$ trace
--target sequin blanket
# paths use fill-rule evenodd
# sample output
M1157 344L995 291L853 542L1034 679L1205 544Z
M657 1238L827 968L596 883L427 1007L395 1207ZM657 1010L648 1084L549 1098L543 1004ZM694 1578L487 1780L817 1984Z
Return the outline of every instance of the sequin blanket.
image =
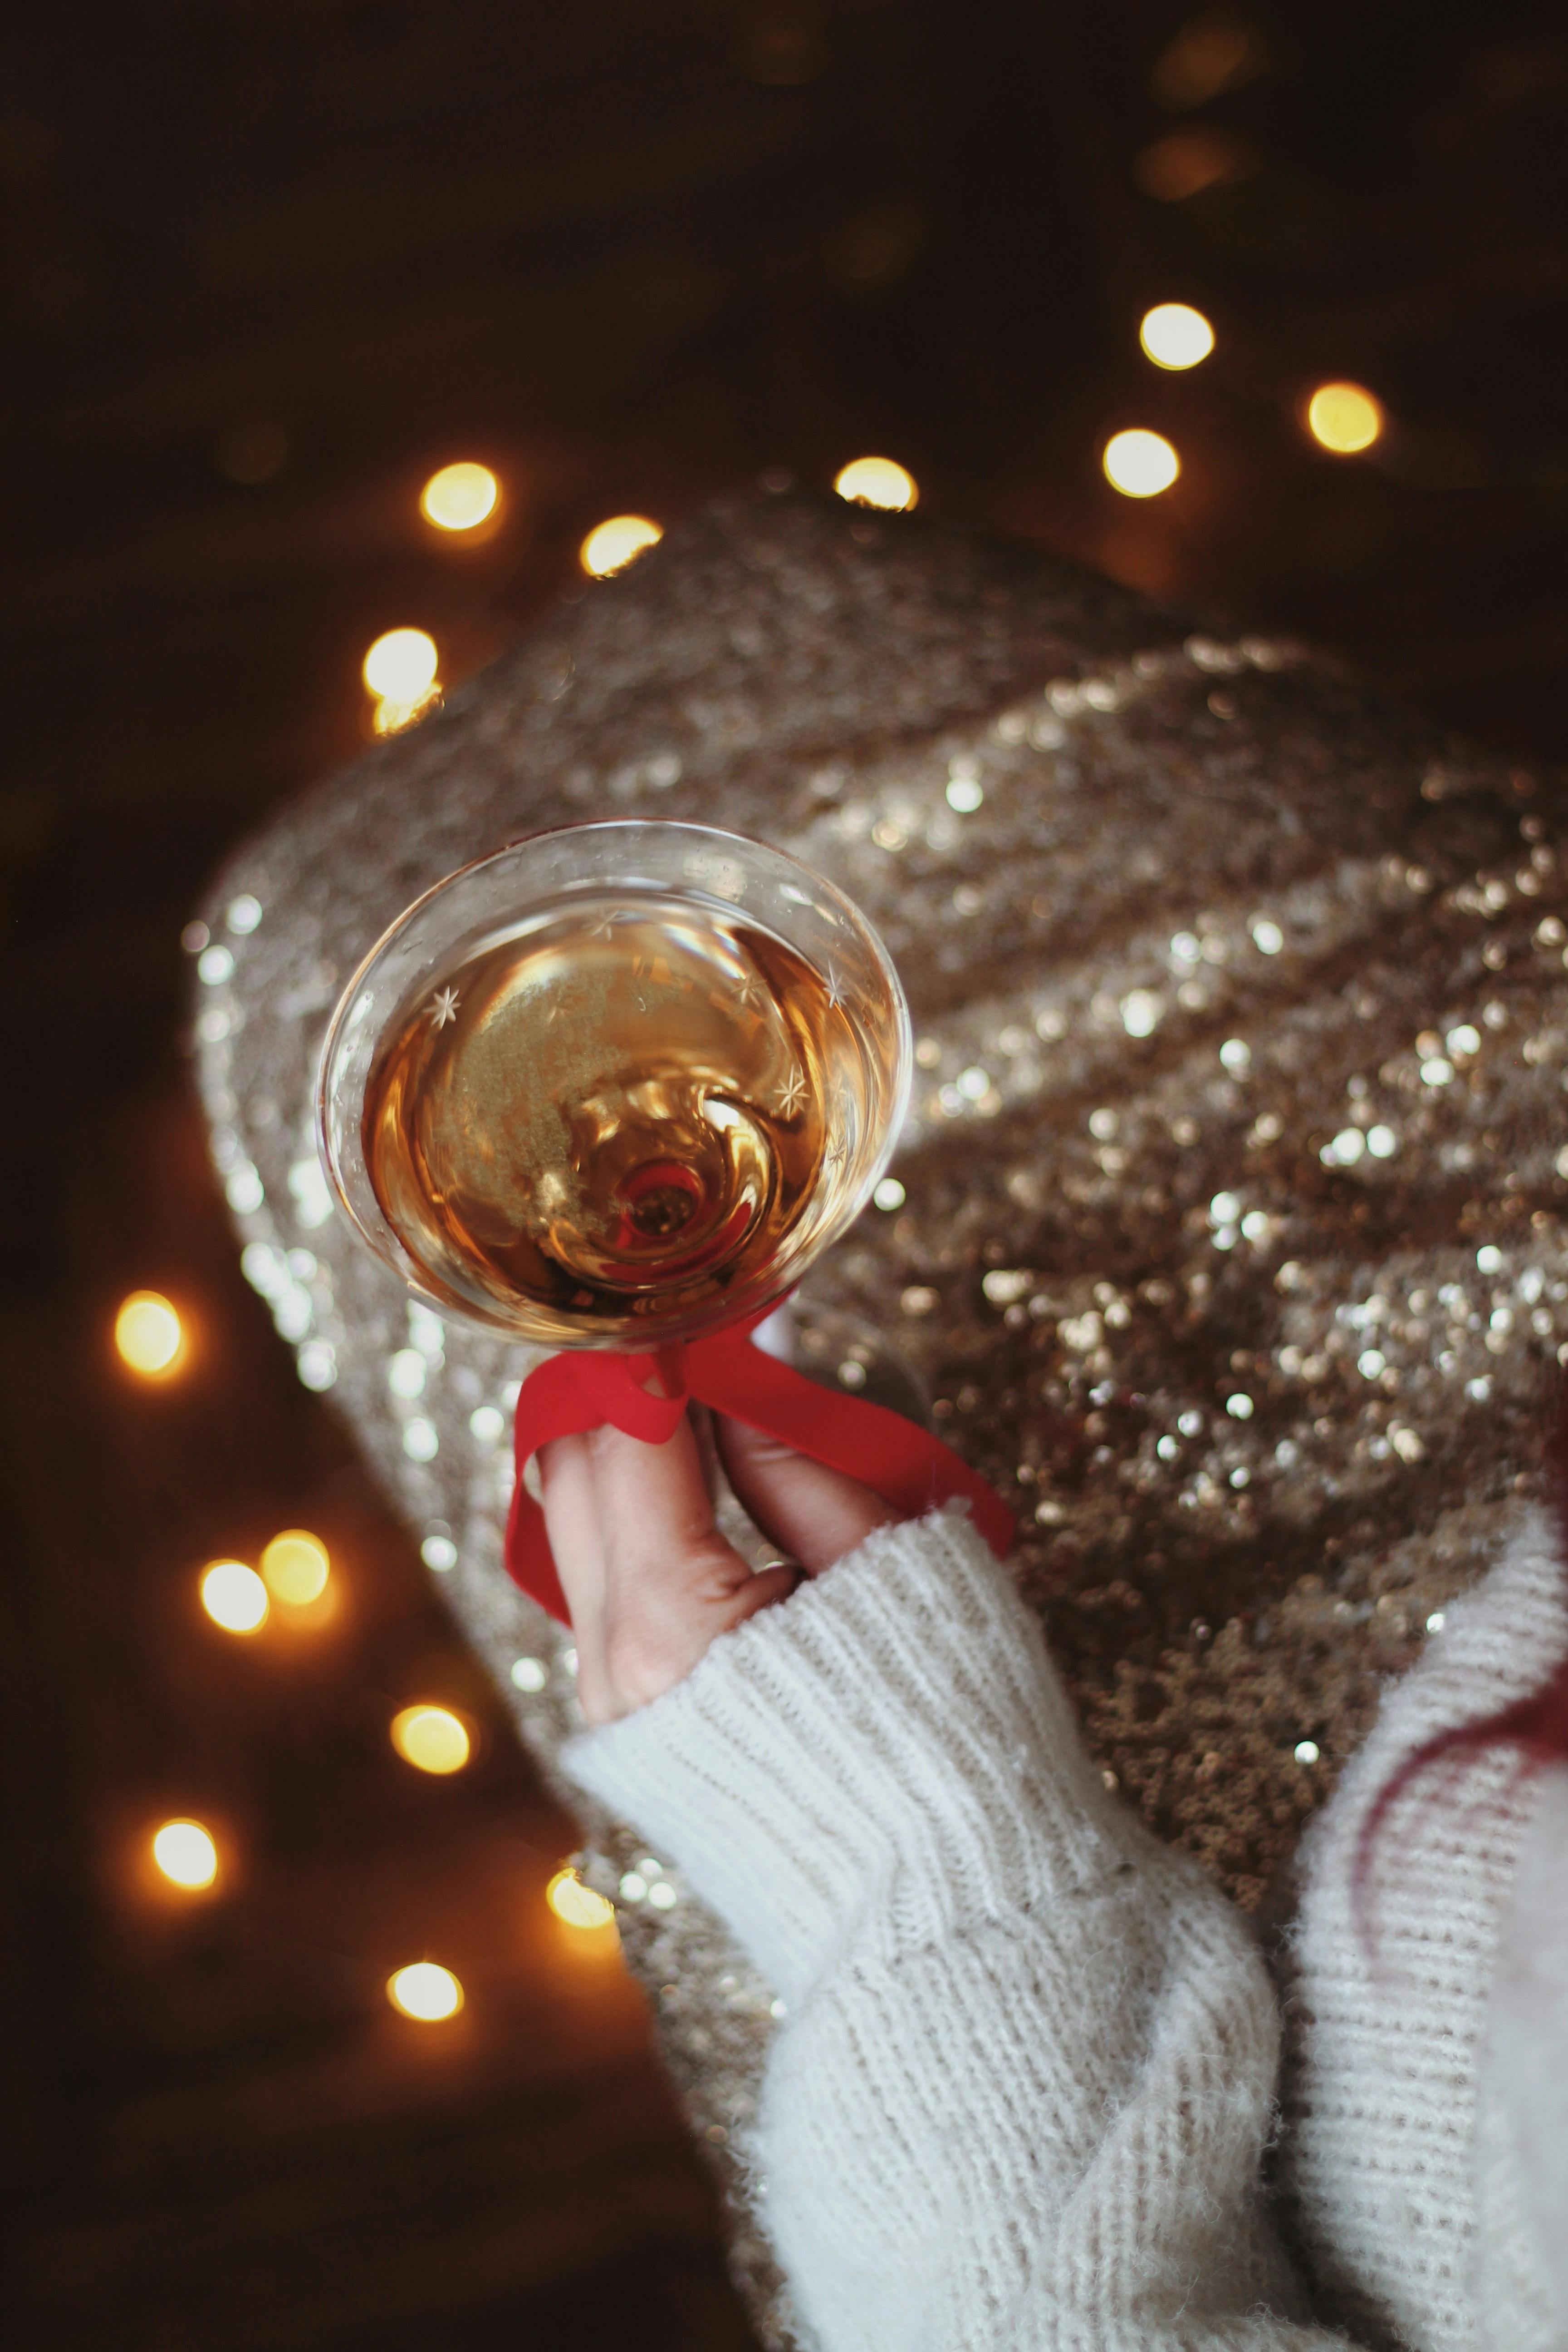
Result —
M255 1283L311 1386L343 1410L545 1769L576 1715L566 1639L506 1580L500 1548L511 1477L507 1409L533 1357L415 1307L331 1211L310 1138L313 1066L329 1011L357 960L408 900L458 865L531 829L614 814L697 818L768 839L818 866L864 906L896 955L917 1022L918 1085L890 1187L805 1285L800 1345L850 1388L889 1375L921 1389L936 1424L1017 1509L1019 1585L1043 1613L1108 1781L1252 1906L1366 1727L1382 1681L1408 1664L1536 1479L1546 1400L1568 1345L1568 985L1563 782L1474 753L1277 636L1212 634L1033 552L801 501L763 499L712 508L618 579L595 586L420 725L312 793L234 858L212 895L194 1021L213 1149ZM612 1895L696 2128L730 2172L736 2272L768 2345L794 2338L730 2143L744 2134L770 2028L770 1994L671 1874L650 1882L616 1823L591 1821L588 1876Z

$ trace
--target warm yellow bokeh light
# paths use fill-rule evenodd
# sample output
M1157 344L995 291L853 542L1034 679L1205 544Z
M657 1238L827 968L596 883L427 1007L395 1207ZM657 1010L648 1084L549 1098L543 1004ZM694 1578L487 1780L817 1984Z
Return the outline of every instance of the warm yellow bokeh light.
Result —
M246 1635L258 1631L268 1615L268 1595L264 1582L253 1569L237 1560L225 1559L212 1563L203 1574L200 1588L202 1605L209 1617L225 1630Z
M384 737L402 733L419 722L439 706L442 698L438 688L433 688L416 701L405 702L384 698L374 703L373 712L374 731L379 736Z
M1139 152L1132 165L1133 179L1142 192L1161 203L1184 204L1207 189L1228 185L1249 177L1258 169L1258 156L1243 142L1216 125L1201 124L1169 131Z
M276 1599L291 1606L305 1606L320 1598L327 1585L331 1563L326 1547L318 1538L305 1530L290 1529L274 1538L262 1551L260 1568L268 1588Z
M1345 381L1322 385L1310 396L1306 412L1310 432L1321 446L1336 454L1356 454L1373 446L1384 433L1384 410L1374 395L1361 386Z
M580 560L584 571L596 579L614 575L662 539L662 526L647 518L634 514L613 517L595 528L581 543Z
M184 1889L198 1890L210 1886L217 1876L218 1861L216 1844L209 1832L201 1823L185 1819L163 1822L152 1840L152 1852L156 1867L168 1881Z
M546 1899L555 1915L571 1927L599 1930L615 1923L614 1905L586 1885L574 1869L566 1868L555 1873L546 1887Z
M486 467L475 461L458 461L439 468L425 484L420 499L420 509L426 519L441 530L461 533L475 529L489 520L496 509L500 495L499 478Z
M387 631L374 640L364 656L362 673L366 688L374 696L401 705L417 705L436 683L438 665L437 646L426 632L411 626Z
M454 1973L434 1962L413 1963L396 1970L387 1981L386 1994L393 2006L408 2018L422 2021L440 2021L455 2016L464 2004L464 1991Z
M132 1370L145 1376L155 1376L172 1368L181 1352L184 1336L179 1314L168 1298L151 1291L138 1291L128 1296L118 1310L114 1328L115 1345L123 1361Z
M1170 488L1180 473L1180 461L1173 446L1161 435L1142 428L1132 428L1114 435L1106 446L1102 462L1106 478L1121 494L1137 499L1155 496Z
M846 465L835 478L834 488L843 499L887 511L909 511L918 504L919 488L912 475L898 462L883 457L863 457Z
M1140 325L1140 341L1144 352L1155 364L1169 371L1183 371L1198 365L1213 352L1215 339L1212 326L1204 313L1186 304L1172 302L1153 306L1144 316Z
M1223 92L1246 85L1268 68L1269 52L1259 32L1225 10L1205 10L1185 26L1157 59L1150 77L1151 90L1160 104L1175 110L1198 108Z
M389 1729L393 1745L405 1760L422 1771L438 1776L459 1771L469 1759L471 1745L468 1730L458 1715L438 1705L425 1703L405 1707L395 1716Z

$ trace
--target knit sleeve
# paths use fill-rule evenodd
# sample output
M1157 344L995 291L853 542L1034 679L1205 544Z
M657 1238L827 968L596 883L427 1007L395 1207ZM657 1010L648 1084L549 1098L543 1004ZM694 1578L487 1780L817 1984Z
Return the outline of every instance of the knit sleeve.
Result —
M1534 1511L1522 1519L1496 1565L1475 1591L1452 1603L1419 1665L1389 1691L1373 1730L1302 1844L1300 1906L1288 1952L1289 2039L1279 2200L1322 2303L1368 2340L1415 2345L1426 2352L1542 2352L1564 2341L1549 2274L1521 2202L1535 2185L1497 2157L1480 2095L1489 2009L1516 1860L1542 1791L1507 1747L1447 1761L1414 1782L1385 1816L1357 1895L1363 1833L1376 1800L1403 1762L1435 1736L1492 1716L1539 1686L1568 1646L1563 1555L1551 1521ZM1562 2053L1538 2044L1536 2063L1561 2076Z
M1109 1796L1087 1757L1031 1616L963 1518L944 1516L879 1532L831 1572L719 1642L688 1681L645 1710L574 1742L564 1759L574 1779L645 1832L728 1919L786 2005L763 2091L753 2158L766 2185L763 2212L804 2319L821 2352L1299 2352L1341 2341L1302 2322L1259 2197L1259 2158L1270 2125L1278 2032L1273 2002L1244 1924L1194 1866L1161 1847Z

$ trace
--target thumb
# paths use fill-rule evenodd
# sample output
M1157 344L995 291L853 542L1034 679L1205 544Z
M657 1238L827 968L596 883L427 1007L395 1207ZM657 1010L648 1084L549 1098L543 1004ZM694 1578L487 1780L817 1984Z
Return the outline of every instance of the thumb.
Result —
M792 1448L782 1440L723 1415L714 1416L720 1457L736 1496L760 1530L813 1576L824 1571L858 1546L877 1528L894 1522L900 1515L870 1488Z

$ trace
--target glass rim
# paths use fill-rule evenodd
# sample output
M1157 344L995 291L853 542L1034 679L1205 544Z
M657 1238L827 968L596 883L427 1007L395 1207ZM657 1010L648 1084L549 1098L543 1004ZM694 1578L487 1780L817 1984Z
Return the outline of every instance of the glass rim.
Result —
M893 1012L900 1049L883 1140L844 1215L818 1246L825 1249L847 1231L864 1209L895 1150L906 1118L913 1083L913 1035L908 1002L897 967L875 923L840 886L790 851L728 828L682 819L595 818L521 834L462 864L427 887L392 920L358 962L338 998L321 1045L314 1091L315 1142L334 1206L374 1255L437 1314L511 1337L517 1344L536 1345L526 1333L477 1310L437 1297L419 1277L419 1270L383 1215L374 1229L359 1213L332 1140L329 1102L330 1086L352 1011L369 975L434 901L457 886L520 850L570 838L637 834L683 835L706 845L727 845L743 853L760 853L801 875L817 893L826 893L867 948ZM561 895L603 883L605 877L587 876L561 887ZM788 1295L802 1276L784 1282L771 1304ZM571 1345L603 1349L612 1342L584 1338Z

